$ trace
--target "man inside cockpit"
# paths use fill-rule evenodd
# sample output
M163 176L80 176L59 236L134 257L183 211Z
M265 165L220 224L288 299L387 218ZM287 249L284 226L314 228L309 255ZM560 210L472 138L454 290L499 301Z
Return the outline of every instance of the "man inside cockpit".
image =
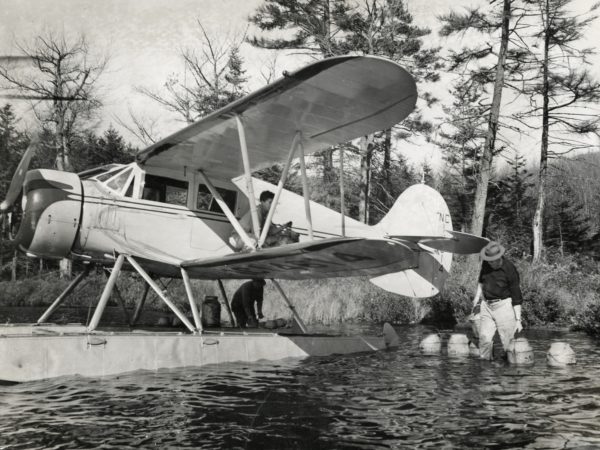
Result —
M298 242L299 235L291 230L292 222L281 225L271 224L264 243L263 247L273 247L287 243ZM259 234L261 233L275 196L273 192L267 190L260 193L259 202L257 206L257 212L259 227ZM254 238L254 233L252 223L251 211L249 209L241 219L240 223L242 227L248 234L252 238ZM230 242L236 251L240 251L245 249L245 245L243 241L235 231L231 236Z

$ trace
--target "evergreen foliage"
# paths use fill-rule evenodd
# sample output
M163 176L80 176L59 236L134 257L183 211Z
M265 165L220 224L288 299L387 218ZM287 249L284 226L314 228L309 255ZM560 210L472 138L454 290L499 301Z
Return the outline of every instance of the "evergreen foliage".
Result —
M445 166L442 176L441 191L445 195L453 220L454 226L459 229L466 230L471 218L481 155L485 139L485 114L488 108L481 103L484 92L484 86L467 78L455 83L451 92L454 98L453 102L450 107L443 107L447 117L447 122L438 130L437 143L442 149Z
M572 253L578 252L584 249L590 236L591 228L590 220L584 210L584 205L578 200L576 195L568 184L563 184L552 200L547 211L545 237L545 245L556 248L562 256L565 252Z
M113 163L123 164L132 162L134 158L135 150L130 144L126 143L123 137L110 125L109 127L100 137L91 132L87 132L75 141L74 146L74 168L78 172L91 168Z
M531 227L532 213L535 202L533 194L534 183L531 174L526 167L525 157L515 151L514 157L508 160L509 172L491 184L488 199L486 225L486 235L491 238L500 240L509 246L512 253L518 255L529 254L532 240Z

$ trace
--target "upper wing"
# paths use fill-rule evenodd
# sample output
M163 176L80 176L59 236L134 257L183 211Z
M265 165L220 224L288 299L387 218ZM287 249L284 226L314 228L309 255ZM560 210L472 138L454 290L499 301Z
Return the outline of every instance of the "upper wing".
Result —
M266 249L254 253L234 254L218 258L187 261L181 264L188 272L192 278L207 279L244 279L249 278L306 279L357 276L376 276L390 272L408 269L416 266L418 253L403 244L386 239L342 238L332 238Z
M405 118L414 108L417 96L415 82L407 72L394 62L373 56L346 56L322 60L285 76L277 81L209 115L195 123L147 148L138 154L138 161L146 165L174 168L202 169L209 177L230 179L243 174L243 167L235 115L241 115L244 124L252 172L285 160L296 131L302 132L305 153L310 154L370 133L391 127Z

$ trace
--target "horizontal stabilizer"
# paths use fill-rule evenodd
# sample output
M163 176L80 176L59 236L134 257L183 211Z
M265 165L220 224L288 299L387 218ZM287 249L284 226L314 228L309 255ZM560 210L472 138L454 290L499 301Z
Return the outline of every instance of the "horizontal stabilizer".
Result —
M389 238L400 240L407 241L445 252L457 254L470 254L479 253L483 247L489 243L488 239L471 234L447 230L446 232L451 234L453 237L433 236L389 236Z
M377 276L393 271L402 271L416 266L418 252L414 252L404 244L387 239L343 238L331 238L315 241L305 242L260 250L252 253L238 253L216 258L186 261L181 264L193 278L206 279L237 279L260 278L293 279L298 280L307 279L357 276Z

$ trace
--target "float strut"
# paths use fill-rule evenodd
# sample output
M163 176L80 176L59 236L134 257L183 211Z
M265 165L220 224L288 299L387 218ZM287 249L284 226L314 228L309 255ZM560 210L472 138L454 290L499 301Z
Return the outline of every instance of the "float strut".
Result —
M216 201L240 237L249 248L254 249L256 244L246 232L241 225L220 194L209 179L203 172L201 169L198 172L205 184Z
M114 291L116 295L120 305L123 311L126 322L130 328L132 327L132 323L130 319L129 313L127 310L125 302L123 298L117 285L114 286ZM110 274L110 273L105 267L104 271L107 276L107 278Z
M340 204L341 222L341 226L342 236L344 237L346 236L345 227L345 201L344 178L344 151L343 146L340 150L340 156L339 154L340 162L339 176L340 188Z
M245 177L246 182L246 186L250 208L254 237L258 242L260 230L260 227L256 205L252 178L245 132L244 125L241 118L237 113L235 116L239 138Z
M238 326L237 325L237 324L232 313L228 299L222 282L219 278L217 281L219 286L220 291L223 298L224 304L232 325L234 327Z
M128 261L138 273L139 273L155 292L167 305L173 312L189 330L193 333L197 332L194 327L189 321L185 315L178 309L176 305L171 302L167 296L154 281L148 274L139 264L135 259L130 256L126 256Z
M278 183L276 192L262 229L258 243L258 247L261 248L267 237L272 221L273 216L277 206L281 194L283 190L293 158L301 138L301 133L297 131L293 139L286 163L283 169L280 179Z
M37 321L37 325L46 322L50 316L55 310L73 291L85 277L89 274L90 266L86 264L84 271L77 276L69 285L55 300L50 306Z
M300 159L299 158L300 163L302 183L303 189L303 193L305 208L305 212L308 228L308 235L310 240L314 240L312 221L310 203L310 190L308 182L304 150L303 145L301 139L298 144L299 153Z
M123 254L119 254L105 286L93 316L87 330L89 332L94 331L98 325L116 282L124 261L125 257Z
M201 333L203 329L202 326L201 317L198 311L197 304L194 297L190 280L189 276L185 268L181 268L182 277L192 313L196 328Z
M150 287L151 286L146 283L144 285L144 291L142 296L138 303L137 303L133 318L132 319L132 326L134 326L140 316L149 292Z
M306 326L298 314L295 308L278 283L275 279L270 279L283 298L289 308L292 312L294 318L298 324L304 334L309 333Z

